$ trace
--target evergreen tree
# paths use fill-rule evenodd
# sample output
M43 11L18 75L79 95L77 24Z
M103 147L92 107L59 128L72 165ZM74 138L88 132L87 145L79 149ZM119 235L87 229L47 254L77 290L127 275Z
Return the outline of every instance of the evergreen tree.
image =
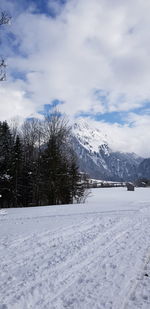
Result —
M84 194L84 186L82 182L81 181L78 167L77 163L77 159L75 154L72 149L71 151L70 149L70 186L71 190L72 202L72 204L74 200L78 202L80 201L80 199Z
M45 202L52 205L59 204L66 204L73 203L74 198L76 199L80 196L84 194L84 189L82 185L82 189L79 180L80 180L76 158L70 146L70 130L64 120L63 118L61 121L61 116L56 113L52 117L48 119L49 139L46 147L43 153L42 158L42 171L43 187L42 191L44 195L43 197Z
M22 175L20 183L20 201L22 206L25 207L31 206L33 202L33 178L31 170L32 170L32 161L30 164L23 159L22 172Z
M13 143L9 127L7 123L8 122L0 122L0 194L1 198L0 199L2 206L3 207L11 207L12 205L12 201L11 182L11 169L12 153Z
M21 197L21 192L22 180L23 174L22 176L23 168L23 147L19 136L17 134L16 140L14 146L12 150L12 161L11 165L12 181L13 200L14 201L13 203L15 207L20 206L22 206Z
M42 158L42 180L43 186L42 184L43 190L43 195L44 199L47 203L52 205L59 204L59 182L60 172L61 162L60 164L61 159L61 155L59 147L58 148L56 137L53 135L49 140L49 141L46 148L43 153Z

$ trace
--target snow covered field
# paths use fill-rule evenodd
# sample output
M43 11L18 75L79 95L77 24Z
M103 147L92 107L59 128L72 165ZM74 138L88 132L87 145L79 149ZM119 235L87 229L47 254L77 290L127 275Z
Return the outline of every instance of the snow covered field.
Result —
M141 308L150 309L150 189L140 188L133 192L127 192L125 188L92 189L92 195L84 205L52 206L33 208L12 209L0 210L0 309L104 309L136 309Z

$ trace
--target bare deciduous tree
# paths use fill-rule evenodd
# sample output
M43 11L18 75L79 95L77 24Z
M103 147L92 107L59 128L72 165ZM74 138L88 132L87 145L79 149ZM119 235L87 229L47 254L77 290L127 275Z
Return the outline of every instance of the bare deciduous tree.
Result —
M0 81L5 81L6 79L6 63L4 59L4 58L1 57L0 64Z
M58 137L61 142L64 140L64 136L66 138L68 137L70 133L70 129L71 129L68 125L68 120L66 116L62 116L59 111L55 108L51 111L51 113L46 115L45 117L44 126L44 134L45 142L47 142L52 135L54 135Z
M6 11L2 11L4 12L1 12L0 21L0 26L3 25L10 24L11 18L7 12Z
M7 67L4 57L1 57L0 62L0 81L5 81L6 79L6 65ZM7 12L3 11L2 13L1 11L0 18L0 26L5 25L6 25L10 24L11 18Z

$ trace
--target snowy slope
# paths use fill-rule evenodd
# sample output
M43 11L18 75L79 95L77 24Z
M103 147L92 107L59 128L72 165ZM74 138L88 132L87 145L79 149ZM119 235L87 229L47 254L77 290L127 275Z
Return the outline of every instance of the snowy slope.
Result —
M150 253L149 249L150 239L150 189L141 188L133 192L127 192L125 188L95 189L86 205L75 205L17 209L0 210L0 228L1 232L0 245L0 309L67 309L101 309L150 308Z

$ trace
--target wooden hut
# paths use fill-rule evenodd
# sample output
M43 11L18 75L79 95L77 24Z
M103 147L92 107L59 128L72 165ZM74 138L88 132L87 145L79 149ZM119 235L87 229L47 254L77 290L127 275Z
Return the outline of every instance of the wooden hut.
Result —
M128 183L126 184L128 192L129 191L134 191L135 188L134 184L130 182L131 183Z

